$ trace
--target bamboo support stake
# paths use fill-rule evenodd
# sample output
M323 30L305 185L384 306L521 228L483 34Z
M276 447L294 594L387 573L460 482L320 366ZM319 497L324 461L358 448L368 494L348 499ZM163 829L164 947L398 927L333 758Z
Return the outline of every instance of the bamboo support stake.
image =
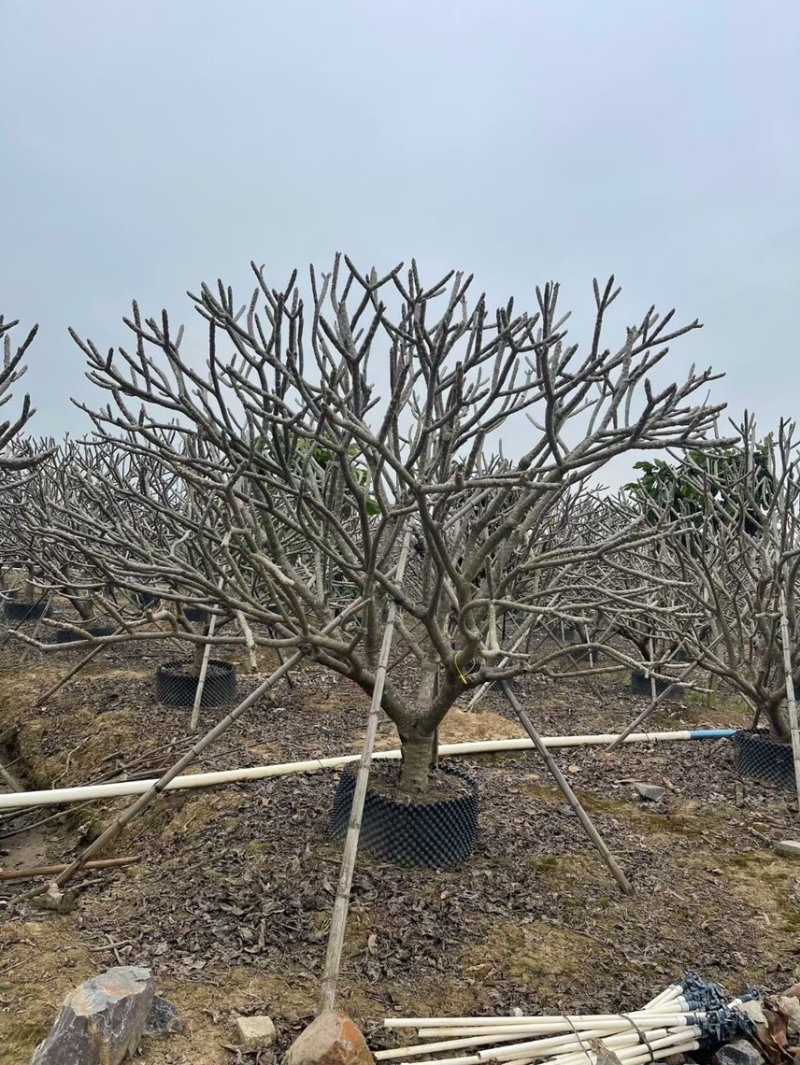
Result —
M0 760L0 778L13 793L20 793L24 791L23 785L17 779L3 764Z
M61 873L69 867L66 863L54 865L15 870L0 870L0 880L10 880L27 879ZM125 866L135 863L141 860L139 856L129 856L120 858L89 861L85 863L84 868L89 869L101 869Z
M633 895L633 889L626 877L555 762L527 714L523 709L507 682L503 680L503 690L534 745L580 822L585 831L603 859L623 893L629 895Z
M320 993L320 1013L334 1009L352 884L370 768L393 638L397 608L396 602L392 600L389 606L378 663L366 731L352 802L349 822L344 846L339 880L332 916ZM402 584L411 538L410 526L406 532L398 564L396 581Z
M787 698L796 787L798 802L798 811L800 814L800 733L798 729L798 721L791 657L785 589L781 585L780 596L780 623Z
M211 651L211 643L216 625L216 613L210 617L207 636L209 641L204 648L203 655L190 721L190 733L197 730L202 699Z
M41 706L45 701L53 696L99 654L103 650L109 645L104 644L99 644L91 649L83 659L68 671L66 675L62 678L42 695L38 697L37 706ZM117 629L114 636L121 630Z
M195 732L198 726L199 716L211 651L211 644L216 626L217 616L214 612L210 617L207 634L208 640L205 646L190 721L190 731ZM221 543L221 550L228 549L231 537L230 528L225 534ZM224 575L219 577L217 587L221 591L224 584Z

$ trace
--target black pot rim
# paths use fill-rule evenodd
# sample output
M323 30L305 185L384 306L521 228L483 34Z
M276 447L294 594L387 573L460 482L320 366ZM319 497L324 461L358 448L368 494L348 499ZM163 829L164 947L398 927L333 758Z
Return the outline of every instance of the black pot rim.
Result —
M189 679L197 679L197 674L193 670L187 671L187 667L191 667L192 659L181 659L179 660L170 660L160 664L157 668L157 673L171 673ZM228 660L209 658L208 663L209 667L214 666L222 673L231 673L235 671L235 663Z
M744 738L755 739L768 743L772 746L783 747L791 747L791 740L783 740L773 734L769 728L743 728L735 731L732 738L735 742L740 737Z
M418 802L413 800L397 799L382 792L371 791L368 785L368 793L373 801L380 800L388 804L405 809L428 809L435 806L443 807L452 804L463 802L467 795L453 796L429 802ZM472 796L476 796L478 792L478 784L474 777L464 771L450 766L440 765L434 769L429 770L431 774L442 772L459 778L469 785ZM344 767L344 772L355 777L358 770L358 763L350 763ZM400 761L379 759L378 762L384 762L390 766L400 769Z

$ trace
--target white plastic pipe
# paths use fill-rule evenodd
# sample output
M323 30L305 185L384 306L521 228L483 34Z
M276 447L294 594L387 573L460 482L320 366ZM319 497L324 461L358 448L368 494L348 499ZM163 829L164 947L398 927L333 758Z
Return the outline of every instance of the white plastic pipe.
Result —
M335 769L359 760L360 755L355 754L181 776L175 778L165 787L166 791L208 787L243 781L317 772L328 769ZM19 809L143 794L156 783L157 778L143 780L24 792L0 796L0 810ZM453 756L533 749L532 740L526 738L480 741L440 745L440 756ZM688 730L653 733L634 733L625 738L625 743L682 741L730 735L735 729L704 732ZM544 746L556 748L591 745L608 745L617 739L615 734L592 734L577 736L543 737ZM374 753L374 759L399 760L401 751L395 749Z
M614 1051L620 1056L623 1049L634 1056L644 1050L650 1049L656 1050L696 1039L701 1035L701 1029L695 1026L687 1030L685 1029L678 1033L661 1030L649 1033L646 1042L641 1040L637 1032L633 1032L600 1040L603 1046ZM561 1054L551 1059L551 1065L580 1065L581 1060L586 1061L585 1051L593 1049L587 1044L571 1054Z
M695 1038L690 1038L683 1041L677 1041L674 1037L670 1037L670 1041L650 1047L644 1044L634 1047L625 1048L617 1052L618 1059L626 1065L642 1065L653 1060L660 1060L681 1053L686 1053L699 1048L699 1041ZM572 1058L568 1063L566 1059L553 1059L552 1065L586 1065L590 1062L596 1065L597 1057L593 1051L586 1051Z
M528 1057L532 1053L537 1056L541 1041L530 1041L488 1050L479 1050L477 1056L482 1061L513 1061L517 1059ZM634 1014L630 1014L631 1019L636 1025L638 1042L638 1032L644 1032L653 1029L660 1029L668 1027L686 1027L687 1022L685 1017L671 1018L639 1018ZM613 1034L626 1027L632 1029L632 1024L626 1024L624 1019L617 1018L614 1022L602 1022L597 1025L597 1029L606 1029L607 1034Z
M569 1029L561 1019L556 1024L549 1018L531 1017L518 1017L514 1024L490 1024L488 1017L483 1024L467 1028L451 1025L438 1028L420 1028L419 1038L444 1038L457 1035L481 1036L496 1033L510 1033L515 1032L521 1034L581 1030L581 1024ZM655 1007L647 1006L637 1012L637 1016L645 1014L652 1016L667 1015L671 1016L688 1011L688 1003L682 995ZM620 1027L625 1027L625 1022L620 1020Z
M684 1042L677 1041L679 1037L672 1037L675 1041L659 1049L648 1049L646 1045L626 1047L617 1053L618 1058L627 1065L642 1065L653 1060L661 1060L677 1053L687 1053L699 1048L699 1041L695 1038L687 1035ZM480 1065L485 1059L473 1055L434 1059L424 1065ZM585 1050L580 1053L583 1065L596 1065L597 1057L593 1051ZM532 1065L538 1059L531 1057L517 1060L514 1065ZM418 1065L418 1062L401 1062L400 1065ZM551 1064L559 1062L559 1058L553 1058Z
M620 1025L629 1024L628 1018L635 1021L653 1019L660 1021L665 1027L685 1023L685 1018L680 1010L675 1010L674 1014L664 1015L659 1011L652 1011L645 1009L625 1014L545 1015L529 1019L543 1026L556 1026L559 1031L571 1031L584 1029L608 1022ZM420 1030L427 1028L466 1028L522 1025L526 1018L513 1016L477 1016L473 1017L387 1018L384 1022L384 1027L395 1029L408 1028Z
M602 1044L611 1049L634 1045L640 1041L639 1032L622 1021L617 1034L610 1034L607 1028L588 1029L577 1034L571 1032L539 1040L534 1044L530 1044L531 1056L536 1058L550 1056L554 1053L563 1056L573 1049L580 1051L590 1048L590 1040L601 1038ZM374 1054L376 1060L387 1060L482 1046L513 1039L517 1034L502 1028L499 1033L475 1037L457 1038L435 1043L421 1044L416 1046L379 1051ZM666 1027L649 1031L648 1043L671 1034Z

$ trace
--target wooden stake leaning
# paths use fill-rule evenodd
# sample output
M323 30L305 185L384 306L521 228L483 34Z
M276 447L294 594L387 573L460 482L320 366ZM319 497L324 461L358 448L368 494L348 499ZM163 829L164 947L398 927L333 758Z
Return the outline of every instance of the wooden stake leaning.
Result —
M24 789L22 785L10 771L3 765L2 761L0 761L0 778L8 787L12 792L22 792Z
M68 866L54 881L57 887L63 886L112 840L129 823L144 809L163 793L169 783L194 761L198 756L233 724L264 694L304 657L305 652L299 649L276 670L222 720L199 740L196 744L158 779L148 791L143 794L115 819L113 823ZM326 634L332 632L349 619L352 614L363 606L363 598L355 601L323 629ZM17 904L44 893L48 889L46 885L20 895L13 901Z
M207 673L211 650L211 642L216 628L217 614L212 614L209 621L207 637L208 641L205 646L190 721L190 732L196 731L198 724L201 705ZM228 549L231 537L230 528L225 534L221 543L221 550ZM224 585L225 576L219 576L217 588L221 590Z
M630 895L634 893L631 885L614 858L568 783L559 769L548 749L543 743L535 727L517 699L507 681L503 681L502 686L506 696L534 745L580 822L585 831L603 859L623 893Z
M798 811L800 814L800 733L798 729L798 719L792 668L785 589L781 585L780 596L780 623L788 708L796 787L798 799Z
M103 643L95 646L55 684L37 699L37 706L41 706L44 702L55 694L75 676L102 651L110 645ZM117 628L112 635L117 636L121 629Z
M207 636L209 641L205 644L203 655L190 721L190 731L195 732L198 725L199 716L212 646L210 641L213 637L217 618L216 613L210 617Z
M11 880L26 879L49 875L62 872L68 868L67 864L54 865L15 870L0 870L0 880ZM89 870L112 868L130 865L141 860L138 856L116 858L85 862L85 868Z
M373 750L376 736L383 693L393 638L397 607L395 602L391 600L388 610L362 752L357 774L332 917L321 986L319 1013L334 1009L351 890ZM396 579L398 584L402 583L410 545L411 533L410 527L406 533L399 560Z

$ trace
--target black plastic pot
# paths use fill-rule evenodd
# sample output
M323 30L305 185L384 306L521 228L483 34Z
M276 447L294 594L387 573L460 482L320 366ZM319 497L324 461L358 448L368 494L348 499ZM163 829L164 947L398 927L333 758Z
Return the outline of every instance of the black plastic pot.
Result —
M499 680L496 680L489 683L489 691L501 694L505 694L504 690L503 681ZM519 688L516 679L511 679L506 682L513 693L519 693Z
M369 791L366 796L359 843L360 850L375 859L406 867L447 869L466 861L473 852L478 833L479 798L477 785L466 773L447 767L440 767L431 774L447 773L469 783L469 792L462 796L430 802L410 802ZM349 765L342 773L336 793L328 831L331 840L342 840L346 833L355 787L356 769Z
M192 660L166 662L157 668L155 678L155 692L157 701L162 704L172 706L192 706L195 699L199 678L192 670ZM212 707L224 705L235 700L237 688L237 680L234 664L223 660L209 659L201 703L201 707Z
M135 605L142 609L152 606L160 601L160 595L154 592L147 591L143 592L139 591L135 591L131 593L131 599Z
M740 776L789 790L795 789L795 778L792 748L791 743L779 740L772 736L767 728L754 730L739 730L732 737L735 765Z
M687 694L683 685L656 678L655 683L656 696L659 696L669 688L668 693L661 702L684 702ZM640 672L635 671L631 673L630 688L631 693L635 695L650 698L652 694L651 685L651 678Z
M93 624L83 629L85 635L81 635L69 629L57 629L53 637L53 642L57 644L67 644L77 642L89 636L100 637L113 635L116 630L114 627L98 624Z
M49 603L46 599L35 603L27 603L16 599L6 599L3 608L4 615L7 620L20 622L37 620L45 616L49 608Z

